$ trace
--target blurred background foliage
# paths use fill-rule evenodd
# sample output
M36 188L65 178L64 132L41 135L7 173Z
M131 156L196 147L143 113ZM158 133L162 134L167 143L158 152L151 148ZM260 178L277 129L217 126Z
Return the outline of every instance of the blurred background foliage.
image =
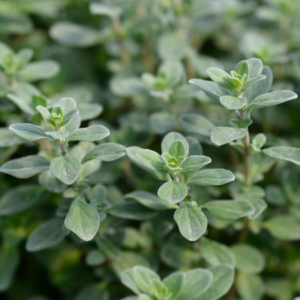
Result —
M290 0L109 0L96 2L85 0L1 0L0 5L0 40L16 52L23 48L31 48L34 52L33 61L55 60L61 69L54 77L33 82L37 89L48 98L56 100L63 96L73 97L80 105L98 103L103 107L102 115L93 121L82 120L84 124L103 124L112 131L109 141L129 147L134 145L158 151L164 134L170 131L176 131L196 137L201 143L204 153L212 158L212 166L237 171L242 169L238 153L228 146L217 148L197 128L197 124L188 130L180 116L188 112L203 115L216 125L227 125L232 112L225 111L218 103L186 82L191 78L208 78L206 71L207 67L219 67L230 71L242 59L257 57L272 69L274 75L272 90L290 89L299 94L300 68L300 1ZM25 250L26 238L37 225L55 215L58 203L62 206L62 196L44 190L40 200L33 208L0 219L1 244L0 257L0 285L3 299L21 299L36 300L59 299L118 300L131 293L119 282L118 276L121 271L138 264L156 269L163 277L178 269L186 270L210 265L201 254L199 242L190 243L179 235L170 211L163 211L149 221L138 221L109 217L101 225L102 239L99 249L94 242L85 243L72 234L61 243L53 248L31 253ZM234 287L224 299L240 299L251 300L266 299L289 300L300 293L300 257L299 253L300 225L300 207L299 168L289 163L255 155L252 162L252 176L264 174L258 185L266 189L267 208L263 216L251 223L246 242L260 249L266 259L266 267L260 275L240 275L237 285L242 286L237 292ZM143 190L156 193L159 183L137 168L126 157L112 163L103 163L100 169L89 177L89 183L106 185L108 202L117 203L124 201L124 195L135 190ZM250 136L263 131L267 137L267 145L283 145L300 147L299 100L294 100L283 105L257 110L253 115L254 122ZM7 89L4 77L0 71L0 127L27 120L26 114L6 97ZM230 246L238 241L242 226L239 220L230 224L212 219L208 238ZM37 147L33 143L10 146L3 130L1 134L0 161L36 153ZM198 203L233 195L239 187L236 182L226 187L197 187L193 192ZM24 183L37 183L37 178L22 180L1 174L0 185L1 194ZM263 220L282 215L287 218L278 221L284 228L280 238L259 225ZM247 290L249 282L253 282L258 292L254 296ZM154 75L150 84L148 72ZM287 237L291 230L294 238Z

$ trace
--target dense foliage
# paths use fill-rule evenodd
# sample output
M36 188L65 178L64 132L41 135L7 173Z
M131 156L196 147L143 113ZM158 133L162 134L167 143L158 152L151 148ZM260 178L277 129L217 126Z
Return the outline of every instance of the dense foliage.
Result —
M300 297L300 199L299 174L300 156L298 87L300 79L299 15L300 2L292 0L109 0L98 1L79 0L2 0L0 4L0 235L0 291L3 299L48 300L52 299L75 300L291 300Z

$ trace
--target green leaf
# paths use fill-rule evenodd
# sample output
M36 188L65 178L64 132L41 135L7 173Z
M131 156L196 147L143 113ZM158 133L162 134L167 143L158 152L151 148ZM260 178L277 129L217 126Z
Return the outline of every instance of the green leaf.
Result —
M262 148L264 145L267 139L265 135L262 133L256 135L255 136L252 141L253 146L254 146L258 149Z
M263 227L267 229L276 239L284 241L291 241L300 240L300 223L299 219L292 215L279 215L273 217L269 219L264 223L263 222Z
M217 266L223 264L225 264L234 267L235 265L235 257L231 249L226 246L222 244L208 239L204 237L202 237L201 241L202 241L200 249L200 252L203 257L209 264L213 266Z
M49 170L50 162L48 159L41 156L35 155L31 155L29 156L23 157L18 159L14 159L7 162L0 167L0 172L11 175L17 178L22 178L22 179L31 177L44 171L45 171Z
M40 174L38 178L39 183L47 190L54 193L60 193L68 186L65 184L54 176L50 170L49 170Z
M230 96L223 96L221 97L220 98L220 103L225 107L228 109L232 110L236 110L241 109L245 106L247 105L247 99L243 97L241 98L234 97Z
M119 16L121 13L121 9L117 7L113 7L111 6L105 5L98 3L91 3L90 6L90 10L91 14L96 15L105 15L111 17Z
M187 131L193 133L197 133L201 135L209 137L211 133L215 126L207 119L204 117L198 114L185 114L180 116L179 121L180 125Z
M174 141L178 140L182 141L185 147L186 152L188 155L189 151L189 146L186 140L180 133L174 132L170 132L164 137L162 141L161 146L162 153L169 153L170 148Z
M188 153L187 154L185 146L183 142L179 140L175 140L172 144L169 149L169 154L174 157L179 158L180 156L185 157L187 157Z
M235 140L243 138L247 133L247 130L240 128L242 129L238 129L229 127L215 127L211 133L211 141L215 144L219 146L229 143Z
M221 200L215 200L217 201L212 201L208 202L201 206L202 208L206 208L212 215L222 220L229 220L229 221L241 218L253 214L254 210L254 208L247 202L243 201Z
M180 182L169 181L161 186L158 191L158 195L161 199L170 204L175 204L180 202L187 196L188 192L187 186L184 183Z
M18 74L18 76L21 81L25 81L29 82L43 79L47 79L52 77L56 75L59 72L60 68L58 64L55 61L49 60L45 61L42 61L30 63L25 66Z
M197 139L193 137L189 136L185 138L186 139L189 145L189 155L192 156L196 155L197 156L201 156L203 154L203 150L201 145Z
M260 276L252 274L245 273L243 272L239 272L236 279L236 285L238 292L243 299L246 300L258 300L262 299L262 297L265 291L265 287L263 282Z
M249 219L255 219L267 208L267 204L265 200L253 195L242 194L235 198L235 200L245 201L247 202L253 207L254 211L250 216L249 214Z
M235 88L233 84L228 80L228 74L224 71L220 69L216 68L208 68L207 71L208 74L211 79L221 87L226 89L230 91L233 91Z
M264 257L260 251L252 246L245 244L239 244L234 246L230 249L233 251L235 257L236 265L236 269L249 273L254 274L259 273L264 269L265 265L265 261Z
M97 211L94 207L87 203L83 201L78 197L73 201L68 214L65 220L65 226L83 240L88 241L93 239L97 233L99 228L100 223L100 219L99 215Z
M0 128L0 147L9 147L22 144L27 143L27 140L15 135L12 131L7 128Z
M172 298L176 298L177 296L180 292L185 278L185 274L181 272L175 272L177 273L173 273L164 279L163 282L168 289L171 294L172 294Z
M127 155L134 164L150 173L153 177L159 180L167 181L171 180L169 174L165 173L161 173L151 167L151 165L149 166L144 165L136 155L138 151L142 150L142 148L136 147L130 147L126 149L126 153Z
M63 120L59 126L61 128L65 127L66 126L71 123L71 122L75 116L79 113L79 110L75 108L72 109L65 114L64 113Z
M48 124L54 128L55 128L55 124L54 123L51 119L51 115L48 109L44 107L39 105L39 106L36 107L36 110L39 111L43 118L47 123Z
M135 282L133 275L133 270L131 269L126 269L128 270L124 270L120 275L121 282L127 287L133 291L134 293L139 294L140 294L140 291Z
M237 66L235 68L235 72L239 74L240 76L244 76L242 75L246 74L246 76L244 80L244 82L246 82L248 78L250 72L250 68L249 64L247 60L242 60L244 61L239 62Z
M232 181L236 179L233 173L227 170L223 169L204 169L206 170L201 170L197 172L189 179L188 183L204 186L209 185L222 185Z
M263 151L266 155L275 158L280 159L294 163L298 165L300 165L300 150L299 148L287 147L279 146L277 147L273 147L265 149Z
M231 266L227 265L219 265L213 267L209 269L213 276L213 280L210 286L207 291L203 294L202 294L198 300L216 300L223 296L228 292L232 285L234 281L234 270Z
M0 249L0 292L2 292L9 288L13 280L14 274L18 265L20 260L20 256L17 248L12 248L4 244L3 243Z
M174 218L178 225L180 232L184 237L190 241L195 241L199 239L205 232L207 228L207 220L205 216L199 208L192 205L188 203L182 203L175 213Z
M144 191L139 190L135 191L125 195L125 198L137 201L138 202L144 206L154 210L162 210L171 209L178 208L176 207L178 206L169 204L164 201L163 201L155 195L145 191Z
M249 107L253 107L260 106L265 107L277 105L286 102L298 98L297 94L291 91L287 90L283 90L281 91L275 91L270 93L266 93L259 96L254 99L249 106Z
M193 173L197 171L204 166L210 163L211 161L211 159L209 157L201 155L192 155L187 158L181 166L182 170L183 169L180 173L180 175L185 175L191 173Z
M243 92L243 96L248 99L248 103L251 103L256 97L260 95L268 92L272 84L273 79L273 75L271 70L269 67L265 66L263 68L262 74L266 76L266 79L263 80L255 83L255 84L252 85ZM251 77L251 66L250 69L250 76L248 77ZM259 70L260 69L256 70L259 71Z
M40 95L33 95L32 98L32 107L33 107L36 112L38 106L45 107L46 109L47 105L47 98L44 97Z
M36 228L34 230L29 236L26 243L26 251L33 252L38 251L52 247L58 244L63 240L65 236L63 232L63 226L64 220L56 218L55 219L51 219L41 224Z
M279 186L272 185L268 185L266 188L266 198L268 202L274 205L279 206L284 206L287 204L287 200L282 190Z
M17 135L25 139L30 141L34 141L42 139L47 139L52 140L52 138L50 136L46 135L46 129L42 128L42 127L27 123L21 123L19 124L13 124L9 126L9 129L15 133Z
M171 114L167 112L157 112L150 115L150 123L151 127L156 133L160 134L164 134L172 130L175 122L174 116Z
M243 92L250 87L255 84L263 80L265 80L266 76L264 75L259 75L256 77L252 78L248 79L248 80L243 86L241 90L241 92Z
M184 56L188 50L189 48L187 41L178 35L174 33L166 33L159 37L158 44L158 53L161 59L167 61L180 61Z
M6 95L8 99L9 99L23 111L29 114L29 115L33 115L35 113L30 104L29 104L23 99L13 94L8 93L7 95Z
M77 25L72 23L66 22L59 22L55 24L50 28L50 36L55 40L62 44L69 46L85 47L95 45L101 42L101 33L97 30L90 28Z
M113 161L118 159L126 155L126 147L120 144L114 143L106 143L99 145L94 148L89 152L88 152L82 160L82 164L90 160L97 159L104 161Z
M51 161L50 169L54 176L60 180L64 183L68 185L74 183L77 178L78 177L81 170L81 165L79 161L75 158L73 157L68 156L64 157L58 157Z
M1 198L0 203L0 216L5 216L12 215L25 210L30 207L37 202L40 198L42 194L43 190L40 186L36 185L21 185L10 190L4 194Z
M230 94L227 90L219 86L217 83L200 79L192 79L188 81L190 82L189 83L197 86L208 96L213 99L217 101L219 101L220 97L225 96Z
M102 105L101 105L97 103L79 103L77 107L78 108L81 120L84 121L94 119L96 118L102 113L103 109Z
M117 204L108 209L107 212L108 213L114 216L125 219L136 220L142 221L153 218L157 213L154 211L147 208L143 206L138 203L132 202L126 202L118 204Z
M158 153L151 150L146 149L142 149L142 150L137 151L136 155L143 165L152 170L155 172L165 173L169 173L168 172L164 167L165 163L161 157Z
M176 297L172 298L175 300L196 300L208 289L212 282L213 278L213 276L211 272L207 270L198 268L198 269L191 270L185 273L184 280L182 287L179 293Z
M88 266L98 266L105 262L106 258L106 257L103 252L97 249L95 250L91 250L87 255L85 261Z
M98 141L106 137L110 134L110 131L105 127L101 125L95 125L87 128L83 128L75 130L68 138L69 141ZM123 150L124 154L125 156L125 150L124 152ZM92 149L95 150L95 149L96 148Z
M135 266L132 270L133 279L139 291L147 293L151 295L152 294L150 282L153 280L160 280L159 276L151 270L147 268L140 266Z
M256 77L261 74L261 73L263 69L263 64L261 60L257 58L251 58L247 60L249 65L250 70L249 77L249 78L253 78Z

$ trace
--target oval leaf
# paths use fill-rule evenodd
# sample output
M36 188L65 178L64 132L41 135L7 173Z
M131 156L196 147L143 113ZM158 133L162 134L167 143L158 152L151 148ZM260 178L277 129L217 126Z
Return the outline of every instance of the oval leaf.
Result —
M222 185L232 181L236 179L233 173L227 170L223 169L208 169L206 170L201 170L197 172L190 178L188 182L197 185L205 186L208 185Z
M177 182L171 181L164 184L159 188L158 192L158 196L163 200L171 204L175 204L180 202L187 196L188 192L187 186L183 183L181 182Z
M184 237L190 241L195 241L199 239L205 232L207 228L207 220L205 216L199 208L192 205L188 203L184 203L175 211L174 218L178 225L180 232Z

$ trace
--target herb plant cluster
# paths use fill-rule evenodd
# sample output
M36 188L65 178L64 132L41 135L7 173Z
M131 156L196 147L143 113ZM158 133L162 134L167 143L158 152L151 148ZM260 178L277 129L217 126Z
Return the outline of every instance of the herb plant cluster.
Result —
M299 174L300 156L298 88L300 77L299 19L300 6L294 0L161 0L69 1L65 0L21 1L13 0L0 2L0 191L0 291L4 299L47 300L53 299L76 300L299 300L300 294L300 201Z

